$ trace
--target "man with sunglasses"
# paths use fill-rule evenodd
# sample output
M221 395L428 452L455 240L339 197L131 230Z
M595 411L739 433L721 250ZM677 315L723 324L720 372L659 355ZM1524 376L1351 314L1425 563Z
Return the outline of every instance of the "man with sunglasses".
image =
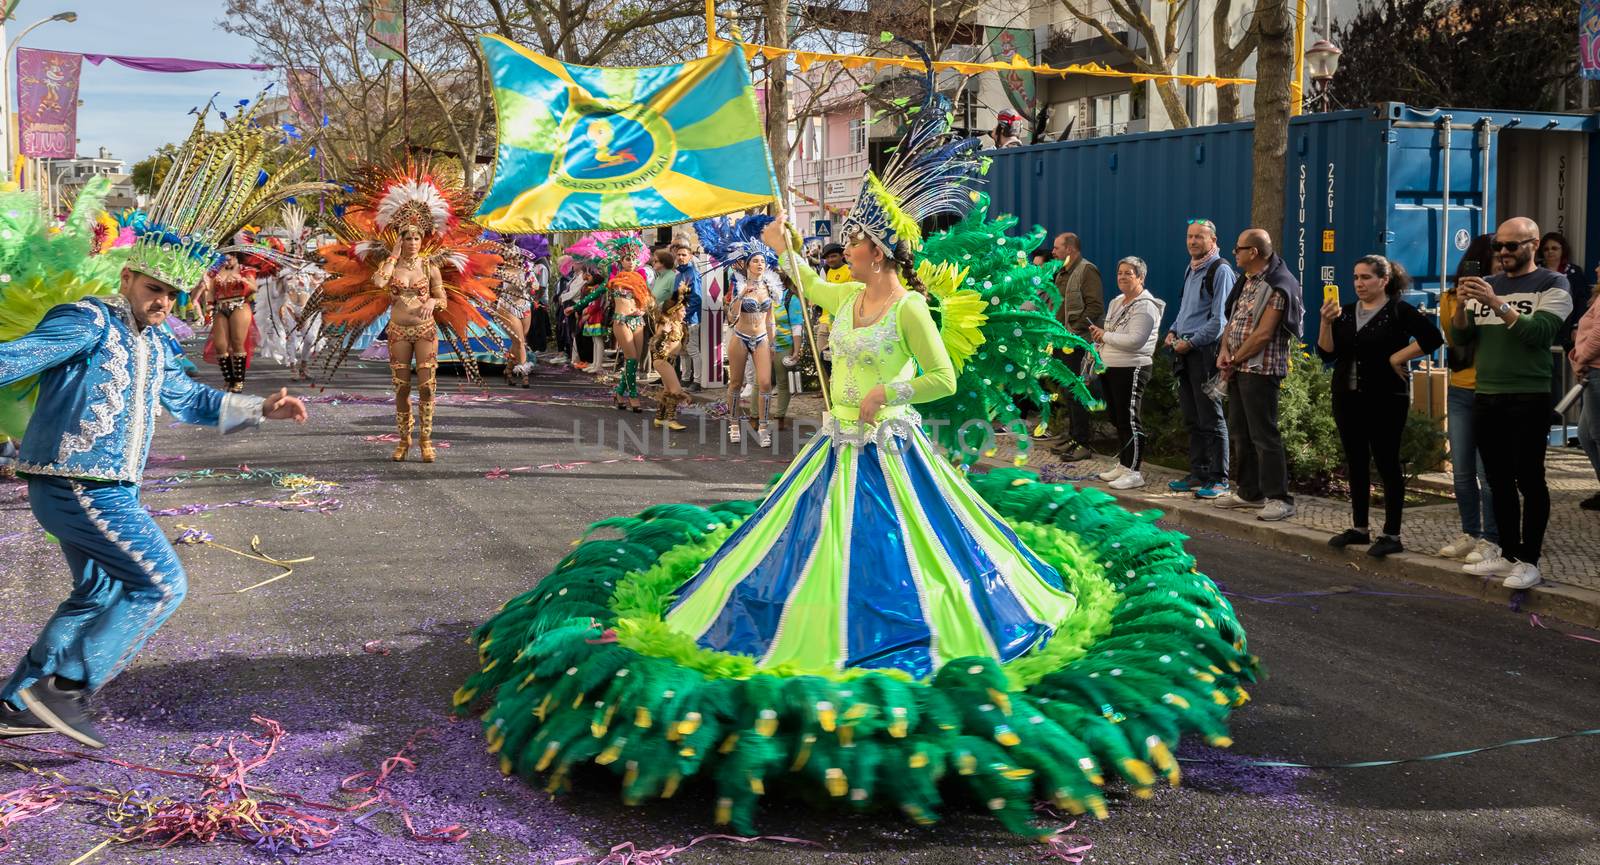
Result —
M1471 422L1490 490L1501 540L1501 555L1463 566L1468 573L1503 577L1506 588L1528 589L1542 582L1537 565L1550 512L1550 498L1545 475L1545 457L1550 427L1550 384L1553 366L1551 347L1573 304L1566 276L1537 266L1534 258L1541 231L1532 219L1517 217L1500 224L1492 245L1501 272L1490 277L1464 276L1455 289L1461 301L1450 323L1454 344L1476 343L1476 385Z
M1258 520L1279 521L1295 515L1294 499L1288 490L1287 456L1279 427L1280 385L1287 374L1291 341L1300 337L1304 314L1300 283L1273 249L1272 239L1266 230L1253 227L1241 233L1233 250L1242 277L1223 305L1227 320L1216 364L1227 385L1227 429L1234 456L1236 492L1215 500L1219 508L1258 509Z

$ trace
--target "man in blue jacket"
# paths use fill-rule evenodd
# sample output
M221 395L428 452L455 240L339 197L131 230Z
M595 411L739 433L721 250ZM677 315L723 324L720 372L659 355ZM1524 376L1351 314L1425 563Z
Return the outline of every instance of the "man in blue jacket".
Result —
M121 295L89 298L53 308L30 334L0 346L0 385L39 375L39 398L22 443L16 471L27 479L30 507L44 529L58 540L74 581L73 588L0 691L0 737L57 731L95 749L106 744L90 718L88 698L122 671L185 597L187 579L170 542L140 503L139 491L153 430L163 409L184 422L219 427L223 434L258 427L265 418L305 421L306 407L284 390L265 399L220 391L190 379L160 329L180 293L166 267L143 265L137 256L121 274Z
M1215 224L1207 219L1191 219L1186 229L1186 245L1191 261L1185 273L1178 315L1164 342L1173 352L1180 407L1188 430L1190 471L1186 477L1169 483L1170 490L1191 493L1200 498L1215 499L1228 493L1228 442L1221 390L1213 386L1218 375L1216 360L1226 319L1225 303L1234 286L1236 275L1218 252Z
M706 373L700 361L700 329L702 310L702 281L698 263L694 259L692 251L686 244L679 242L673 244L672 248L675 258L677 274L675 287L680 289L687 286L690 292L685 305L685 330L684 345L680 355L681 380L685 388L696 391L702 390L702 379Z

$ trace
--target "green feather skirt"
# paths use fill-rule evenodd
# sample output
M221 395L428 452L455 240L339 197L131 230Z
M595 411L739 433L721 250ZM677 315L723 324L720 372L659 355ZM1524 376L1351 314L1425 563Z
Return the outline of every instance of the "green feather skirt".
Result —
M1106 814L1104 785L1121 784L1142 797L1158 784L1180 781L1174 753L1186 733L1225 747L1228 711L1246 701L1258 667L1231 606L1183 549L1183 536L1156 526L1157 512L1129 513L1102 491L1041 482L1030 472L1008 469L969 476L970 485L1038 558L1061 574L1076 602L1048 641L1004 663L983 655L953 659L920 680L898 669L793 669L703 647L665 622L676 593L757 508L761 501L731 501L710 506L666 505L596 524L550 574L473 632L482 667L455 694L458 712L482 705L487 745L505 771L561 792L582 764L602 765L620 777L623 797L630 804L672 795L698 775L716 788L716 821L753 834L757 803L769 788L783 787L856 808L891 805L921 824L936 821L944 796L961 788L1015 833L1039 837L1031 806L1042 798L1074 813Z

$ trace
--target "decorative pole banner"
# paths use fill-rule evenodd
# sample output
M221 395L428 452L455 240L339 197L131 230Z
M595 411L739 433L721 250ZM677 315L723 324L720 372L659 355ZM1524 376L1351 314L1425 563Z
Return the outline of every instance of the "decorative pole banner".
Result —
M368 23L366 30L368 52L377 58L384 60L402 60L406 47L406 30L402 0L369 0L366 12Z
M491 71L497 119L498 147L494 182L474 221L501 233L635 229L674 224L766 206L778 197L749 72L741 52L725 48L710 57L668 66L619 68L587 67L563 63L493 35L479 38Z
M81 54L19 48L17 52L18 112L21 155L35 158L74 158L76 154L76 117L80 76L83 58Z
M1035 44L1035 35L1032 29L985 27L985 40L995 61L1015 65L1015 58L1020 58L1024 63L1032 64ZM1033 109L1035 90L1035 75L1031 68L1014 68L999 72L1000 80L1013 107L1030 121L1035 120Z
M1582 77L1589 79L1600 79L1600 0L1581 0L1579 18L1580 31L1579 36L1580 68Z
M303 129L317 129L325 115L324 96L320 69L315 67L297 67L286 70L286 79L289 107Z

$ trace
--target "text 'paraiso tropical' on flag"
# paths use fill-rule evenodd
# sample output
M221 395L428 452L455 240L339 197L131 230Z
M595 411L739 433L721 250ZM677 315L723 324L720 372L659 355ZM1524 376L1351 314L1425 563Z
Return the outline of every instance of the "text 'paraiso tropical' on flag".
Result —
M687 63L654 67L589 67L563 63L496 36L481 36L481 43L492 73L498 140L495 179L474 220L489 229L507 233L632 229L674 224L765 206L776 198L771 166L753 88L743 54L733 48Z

